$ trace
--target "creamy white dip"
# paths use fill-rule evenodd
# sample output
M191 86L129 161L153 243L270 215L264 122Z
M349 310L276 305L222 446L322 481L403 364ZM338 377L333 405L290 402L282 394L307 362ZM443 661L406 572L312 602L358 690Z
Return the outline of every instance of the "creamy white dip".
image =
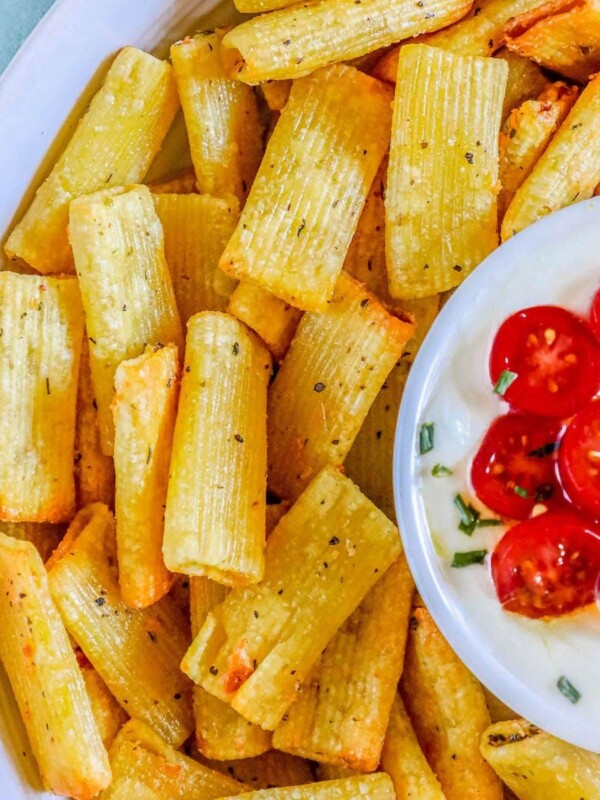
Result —
M552 732L600 752L600 610L594 606L581 612L548 621L531 620L502 610L494 590L488 559L505 528L481 527L470 538L458 529L459 515L452 499L457 492L482 511L482 517L496 516L476 500L469 484L469 464L492 420L509 408L493 390L488 371L489 348L500 323L513 312L532 305L555 304L586 316L594 294L600 286L600 206L588 204L598 230L569 242L548 236L537 237L535 251L517 250L518 235L510 249L508 265L500 250L495 256L498 272L483 283L478 275L460 291L462 304L450 302L415 368L417 372L409 389L408 416L419 405L413 429L418 442L418 429L422 423L434 423L435 443L432 452L411 457L413 484L418 484L412 511L428 528L429 542L414 546L404 541L412 565L417 566L416 575L425 575L424 599L443 609L441 614L460 615L478 640L478 649L461 652L475 672L495 676L498 664L518 680L522 698L529 690L532 707L541 709L535 722L541 724L551 707L565 712L573 724ZM453 569L450 564L455 552L488 549L485 564ZM580 702L572 704L557 689L557 680L565 675L581 694ZM431 472L436 463L453 469L450 476L434 477ZM447 635L456 648L460 650L460 635L449 621ZM501 699L521 712L518 695L508 697L505 690ZM426 551L429 562L423 569L416 562Z

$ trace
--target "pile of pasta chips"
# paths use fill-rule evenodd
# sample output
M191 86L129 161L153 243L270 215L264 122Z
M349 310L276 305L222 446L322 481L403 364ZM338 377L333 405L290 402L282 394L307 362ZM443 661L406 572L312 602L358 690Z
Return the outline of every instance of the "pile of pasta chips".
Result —
M74 798L317 800L503 800L578 800L600 796L600 757L561 742L517 716L487 692L454 654L416 593L395 522L392 477L393 434L405 382L416 353L446 297L498 244L550 212L593 194L600 180L600 21L597 0L418 0L237 0L238 11L255 15L235 27L197 33L173 44L168 62L128 46L117 55L65 150L5 242L8 267L0 275L0 652L45 789ZM171 167L168 143L184 133L187 147Z

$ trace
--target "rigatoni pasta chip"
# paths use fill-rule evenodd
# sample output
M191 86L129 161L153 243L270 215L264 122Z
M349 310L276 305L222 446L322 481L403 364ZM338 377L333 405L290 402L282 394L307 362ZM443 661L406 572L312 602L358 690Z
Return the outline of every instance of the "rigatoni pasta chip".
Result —
M498 138L508 69L502 60L461 56L424 45L406 45L400 55L386 198L386 246L390 293L395 298L425 297L457 286L498 245L496 196L498 175Z
M401 693L419 742L428 761L440 782L446 800L462 800L470 794L479 800L503 800L502 785L478 752L479 738L489 724L489 714L481 686L476 679L460 661L438 630L429 613L424 607L416 607L412 614L401 686Z
M337 780L343 778L352 777L361 774L363 774L349 768L331 764L324 764L318 763L315 772L319 781L326 781Z
M369 190L352 240L344 264L344 271L387 304L393 305L394 301L389 295L385 248L385 206L384 201L388 167L388 158L384 157Z
M30 542L35 546L44 562L49 558L63 537L66 530L66 525L62 524L19 522L10 522L0 521L0 532L17 540Z
M517 15L507 21L504 28L505 37L512 37L517 36L540 21L553 15L561 13L568 10L573 7L581 4L582 0L545 0Z
M290 505L288 502L278 502L276 503L268 503L266 509L266 528L267 538L277 526L282 517L289 511Z
M323 310L331 297L367 193L388 145L391 115L389 88L351 67L336 65L295 82L289 98L267 146L267 150L237 227L220 261L221 268L233 276L256 284L287 302L304 309Z
M196 742L199 752L209 759L217 759L220 763L235 762L241 759L252 759L270 751L272 746L272 733L246 719L226 702L210 693L200 686L194 686L194 712L196 723Z
M397 797L415 798L415 800L446 800L439 782L421 750L402 700L396 695L392 706L381 758L381 768L391 777Z
M255 757L267 752L272 748L272 734L246 720L225 701L216 697L197 684L194 688L193 701L196 724L196 745L200 753L208 759L219 759L217 763L225 763L230 759L235 765L241 759L249 759L253 761ZM190 606L193 638L204 623L208 614L213 608L224 600L229 592L228 588L205 577L192 577L191 583Z
M440 297L436 296L413 300L402 301L402 307L415 321L414 334L403 347L401 356L395 363L371 406L354 442L344 461L344 469L347 475L359 485L364 493L392 520L396 519L393 483L393 459L396 427L401 400L408 375L421 343L436 317L440 307ZM385 269L386 264L379 264Z
M477 0L467 15L454 24L439 31L421 37L420 42L427 45L467 56L488 56L495 52L504 42L504 30L508 21L515 16L529 11L540 5L540 0ZM386 53L377 64L373 71L373 75L382 80L395 83L397 78L399 55L402 45Z
M510 112L527 100L537 98L550 82L539 66L532 61L517 54L504 47L494 56L506 62L508 66L508 76L503 105L502 118L504 122Z
M268 483L271 490L283 499L295 499L315 474L326 464L342 464L379 390L413 332L413 325L388 313L375 297L364 290L361 285L343 272L327 311L320 313L305 312L290 348L270 389L268 421Z
M270 536L267 544L265 576L258 585L234 591L209 614L182 663L183 670L212 694L228 702L245 717L267 729L274 729L280 722L324 648L340 625L356 608L369 590L400 553L398 530L360 492L354 484L331 467L326 467L313 481Z
M239 219L238 203L235 197L219 198L207 195L166 193L155 197L156 210L164 231L165 254L172 281L175 298L183 325L196 313L207 310L225 311L231 294L235 288L237 282L218 268L219 259Z
M197 188L195 172L193 167L188 167L177 171L177 172L166 176L162 178L150 181L146 184L154 194L180 194L197 193Z
M204 312L189 320L181 395L175 431L166 509L163 551L166 565L174 571L207 576L229 585L242 585L260 580L264 567L265 515L266 419L267 387L271 372L271 358L256 336L238 321L224 314Z
M273 742L275 748L321 762L333 762L363 772L373 772L379 764L390 711L402 669L414 585L405 557L400 556L371 590L357 609L346 621L325 649L321 658L287 712L283 721L274 733Z
M73 472L76 404L80 354L83 335L83 313L76 280L72 278L47 278L4 271L0 273L0 385L0 436L3 444L0 462L0 519L8 521L56 522L69 521L75 510L75 489Z
M578 201L590 198L600 180L600 75L589 82L545 151L535 165L531 173L515 194L503 219L501 233L504 241L547 214Z
M108 751L122 726L129 718L125 710L118 703L98 673L78 647L75 652L78 664L82 675L95 719L104 745Z
M256 757L232 761L210 761L206 764L215 770L232 776L237 780L250 786L255 790L279 787L289 787L309 784L314 781L312 766L309 761L275 750L270 751Z
M108 759L77 662L61 619L50 595L47 575L40 557L33 544L0 534L0 657L9 677L45 787L58 794L71 796L79 800L90 800L111 781Z
M226 76L221 56L221 45L224 31L199 33L171 46L171 58L182 104L199 192L219 196L234 195L240 199L245 199L262 158L262 129L256 98L251 88Z
M302 311L278 298L256 285L243 281L236 288L230 298L227 312L237 318L257 333L265 343L275 359L280 362L286 354L302 316Z
M146 800L178 800L182 798L201 798L205 800L215 800L227 794L232 796L243 792L246 787L230 777L216 772L175 750L148 726L137 720L132 720L123 726L111 749L111 764L113 772L113 780L109 788L102 793L101 800L132 800L137 797Z
M231 75L250 84L256 84L269 80L277 80L302 77L331 64L356 58L378 49L429 31L437 30L464 16L471 6L471 0L424 0L421 6L409 0L400 0L392 4L387 0L361 0L360 4L352 0L308 0L249 20L231 30L223 40L222 54L225 65ZM340 102L338 111L345 112L344 103Z
M69 202L76 197L108 187L137 182L143 179L169 128L180 105L171 66L133 47L126 47L116 57L103 84L50 175L39 189L29 209L10 235L5 247L8 257L22 259L42 273L58 273L73 270L73 258L67 235Z
M229 587L214 581L206 577L190 577L190 596L189 600L192 634L194 637L204 623L209 612L217 605L225 600L229 592Z
M391 781L389 776L382 774L353 777L320 783L315 783L297 787L267 789L238 795L243 800L361 800L367 796L370 800L396 800Z
M129 609L122 600L118 583L115 526L113 516L103 504L95 504L81 511L82 522L75 518L76 537L67 536L70 545L59 553L48 573L52 595L67 629L123 708L132 716L147 723L173 746L180 746L193 731L190 683L177 667L188 643L184 622L174 601L168 596L147 609Z
M500 169L499 176L501 188L498 198L498 212L501 219L519 187L527 178L557 129L561 125L577 97L578 91L576 87L570 87L560 81L549 85L536 100L525 101L522 105L512 111L504 125L500 137Z
M155 210L151 191L144 185L105 190L78 198L70 204L70 235L86 318L93 386L97 405L102 451L108 455L112 454L114 433L111 405L114 395L114 375L120 361L140 355L146 346L173 343L183 349L183 335L165 255L163 230Z
M481 739L481 751L484 757L500 777L517 795L522 800L581 800L595 797L600 791L600 755L569 744L544 732L521 718L510 721L497 723L484 730Z
M600 3L596 0L583 0L575 3L565 3L562 13L559 5L558 12L534 21L534 25L523 30L518 16L513 22L516 32L508 37L507 44L509 48L520 55L531 59L542 66L579 83L584 83L600 69Z
M115 424L116 516L117 547L121 596L127 605L140 608L152 605L169 591L173 578L164 565L162 552L164 517L172 445L179 391L179 361L176 345L169 345L156 350L150 348L141 356L121 363L116 371L113 410Z
M288 100L292 85L292 80L288 79L286 80L272 80L264 82L260 85L260 89L271 111L280 112L284 107Z
M98 420L98 408L92 383L88 341L85 336L80 361L75 430L75 479L77 508L81 508L91 503L101 502L114 509L115 485L114 463L112 457L102 454Z

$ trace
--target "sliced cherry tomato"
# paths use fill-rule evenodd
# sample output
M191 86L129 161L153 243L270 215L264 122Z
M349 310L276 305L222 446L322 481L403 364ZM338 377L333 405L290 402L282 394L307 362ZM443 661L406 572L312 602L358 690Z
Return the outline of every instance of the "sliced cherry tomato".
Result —
M552 306L538 306L522 310L508 318L501 326L493 342L490 363L491 380L496 384L505 370L517 375L504 392L504 399L518 409L552 417L569 417L584 406L600 390L600 346L591 329L583 320L563 308Z
M501 539L493 553L491 562L492 574L498 597L504 609L532 618L563 615L594 602L596 582L600 573L600 530L573 511L561 510L548 512L514 526Z
M561 442L559 458L559 474L565 490L573 503L596 518L600 519L600 400L595 400L573 418L566 430Z
M591 325L597 337L600 339L600 289L594 297L590 313L590 319Z
M537 501L544 503L559 493L555 473L555 453L561 425L559 421L530 415L518 412L513 412L498 418L491 424L472 463L471 470L471 482L477 497L492 510L511 519L527 519Z

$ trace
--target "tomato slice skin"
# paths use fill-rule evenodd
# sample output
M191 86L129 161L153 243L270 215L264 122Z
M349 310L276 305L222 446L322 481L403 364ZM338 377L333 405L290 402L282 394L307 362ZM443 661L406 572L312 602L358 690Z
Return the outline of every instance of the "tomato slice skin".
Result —
M574 417L566 429L561 442L558 464L560 477L564 488L569 498L576 506L596 519L600 519L600 399L596 399Z
M571 509L548 512L514 526L504 535L494 550L491 561L492 575L498 597L504 609L530 618L553 617L561 616L591 604L595 599L595 588L600 570L600 530Z
M596 336L600 339L600 290L598 290L594 297L591 308L590 313L590 323L593 330Z
M600 345L586 322L569 311L556 306L536 306L516 312L500 326L493 343L490 359L490 376L495 385L505 369L517 375L504 394L504 399L517 409L551 417L569 417L590 401L600 388Z
M555 453L562 423L554 419L542 418L520 412L510 412L492 422L472 462L471 469L471 483L478 498L493 511L511 519L523 520L529 516L536 502L546 503L560 495L555 468Z

